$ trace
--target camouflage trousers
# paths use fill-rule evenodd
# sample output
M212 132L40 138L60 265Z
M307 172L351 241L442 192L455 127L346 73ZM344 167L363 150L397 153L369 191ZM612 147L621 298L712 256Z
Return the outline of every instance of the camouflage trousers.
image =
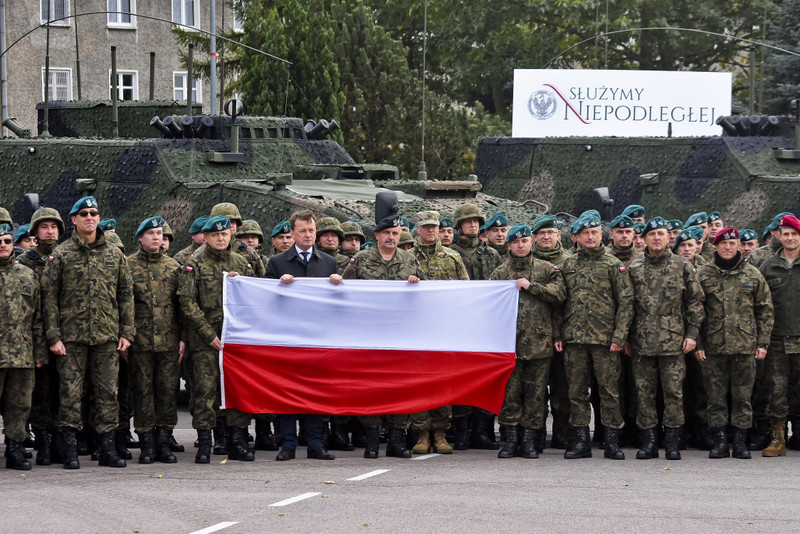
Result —
M632 367L638 401L636 421L639 428L644 429L650 429L658 425L657 395L660 383L664 407L663 423L665 427L672 428L682 427L685 422L683 400L683 385L685 374L684 356L632 356Z
M565 439L570 440L574 439L574 429L570 424L570 417L571 413L570 408L568 384L564 362L564 356L563 352L556 352L551 361L548 384L549 388L549 396L550 408L554 418L554 423L557 420L562 429ZM545 421L547 417L547 409L546 405L543 414Z
M2 409L4 433L9 439L22 443L27 436L26 423L30 414L32 393L34 386L34 370L18 368L0 368L0 398L2 398Z
M177 391L179 387L180 375L180 367L178 361L177 347L174 351L164 352L129 352L129 365L131 388L133 394L134 424L137 433L144 433L155 427L173 428L177 422Z
M588 426L591 418L591 406L589 401L591 377L593 371L597 379L601 408L600 413L602 425L620 430L624 425L619 398L619 385L621 361L619 352L611 352L607 346L588 344L567 344L564 348L564 362L568 381L571 412L570 424L576 428Z
M188 359L192 383L192 390L190 406L190 412L192 416L192 427L198 430L209 430L215 428L218 417L223 416L220 407L220 388L219 355L217 351L193 351Z
M121 359L120 360L118 383L118 392L117 396L119 407L119 419L118 428L122 430L129 431L131 427L130 422L134 414L133 393L130 380L130 369L128 363Z
M425 431L447 431L450 427L450 423L452 410L451 406L447 405L430 410L415 413L410 415L411 427L418 432Z
M494 418L495 414L487 410L480 408L470 406L462 405L452 405L452 418L468 417L474 414L481 416L491 417Z
M75 343L65 343L66 354L56 358L59 380L59 409L57 419L59 429L82 429L82 396L84 392L84 381L89 380L91 391L88 397L91 403L91 425L99 435L116 429L118 425L119 411L117 396L119 369L119 355L116 349L118 342L108 342L97 345L90 345Z
M768 399L767 416L772 424L785 423L789 413L788 396L790 390L800 387L800 354L788 354L784 352L782 340L773 339L767 356L765 360L766 366L765 370L768 389Z
M685 376L683 389L684 393L684 411L686 419L703 423L707 422L707 397L704 382L703 371L704 367L696 358L693 352L685 356Z
M520 425L525 428L538 430L544 428L546 420L543 416L546 407L547 389L547 383L549 376L550 358L525 360L517 359L514 370L506 385L505 397L498 419L500 426L515 426Z
M406 414L393 414L391 415L387 415L387 423L390 428L400 428L405 429L408 425L409 416ZM381 422L381 415L363 415L358 416L360 421L365 428L377 428Z
M49 352L49 364L35 368L34 373L35 378L32 396L31 411L29 421L34 431L45 429L55 432L55 419L58 409L58 388L59 382L56 367L56 356Z
M728 425L730 416L730 425L742 429L749 429L752 425L753 414L751 400L752 392L756 374L755 359L753 354L734 355L720 355L708 354L706 359L703 363L703 375L708 402L707 407L707 423L710 428L722 428ZM730 415L728 409L728 395L730 395Z

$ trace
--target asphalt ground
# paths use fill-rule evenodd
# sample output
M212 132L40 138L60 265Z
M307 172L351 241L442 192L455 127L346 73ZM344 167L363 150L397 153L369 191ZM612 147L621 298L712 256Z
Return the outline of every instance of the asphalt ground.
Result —
M194 434L186 411L181 411L175 437L187 448L175 464L138 465L138 449L125 469L100 467L88 457L81 457L81 470L64 470L61 465L35 466L28 472L0 469L0 532L161 533L348 532L638 532L785 532L797 530L797 505L800 495L800 452L781 458L763 458L756 452L751 460L709 460L705 451L685 450L681 461L654 460L635 460L635 449L625 449L626 461L603 460L602 450L596 449L592 459L564 460L562 450L546 449L539 459L496 459L496 451L457 451L451 455L415 456L412 460L391 458L363 459L363 449L338 453L335 461L308 460L301 446L294 461L277 463L274 452L257 451L255 462L226 461L226 457L215 455L209 465L194 464Z

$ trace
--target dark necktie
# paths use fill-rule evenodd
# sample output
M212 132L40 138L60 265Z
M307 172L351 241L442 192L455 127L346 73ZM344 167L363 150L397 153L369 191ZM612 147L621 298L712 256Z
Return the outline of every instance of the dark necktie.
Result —
M303 252L301 252L302 258L305 265L307 265L309 260L309 252L305 251Z

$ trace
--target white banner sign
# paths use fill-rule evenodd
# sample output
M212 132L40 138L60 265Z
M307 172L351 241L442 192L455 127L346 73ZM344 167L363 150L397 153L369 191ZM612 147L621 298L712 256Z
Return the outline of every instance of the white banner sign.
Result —
M731 114L731 73L613 70L562 70L516 69L514 83L512 137L610 136L667 136L671 124L672 136L704 136L719 135L722 129L714 123L718 117Z

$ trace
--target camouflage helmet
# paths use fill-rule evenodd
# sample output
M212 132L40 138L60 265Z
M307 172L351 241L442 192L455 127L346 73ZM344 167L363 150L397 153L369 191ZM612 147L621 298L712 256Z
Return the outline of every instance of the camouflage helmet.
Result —
M240 238L246 235L253 235L258 236L259 242L263 242L263 233L258 222L251 219L243 221L241 225L237 228L236 237Z
M13 226L13 222L10 216L10 213L4 208L0 208L0 224L4 223Z
M345 239L354 236L358 236L362 245L366 240L366 238L361 227L357 222L353 221L349 221L342 224L343 235Z
M162 227L162 235L167 238L171 243L174 239L174 234L169 225L165 220L164 223Z
M398 243L398 246L412 245L413 247L414 243L414 239L411 233L403 231L401 235L400 239Z
M481 213L479 207L474 204L465 204L460 206L455 210L454 219L454 225L458 230L463 222L470 219L477 218L481 226L485 223L485 219Z
M344 240L344 233L342 225L340 221L333 217L323 217L317 221L316 229L317 237L326 232L335 232L339 237L340 241Z
M58 211L53 208L43 207L36 210L33 214L30 221L30 233L35 236L40 223L46 221L55 221L59 228L60 234L63 234L65 230L64 224Z
M242 218L236 205L232 203L224 202L223 203L219 203L214 206L211 211L210 216L212 218L216 216L224 216L239 225L243 223Z

